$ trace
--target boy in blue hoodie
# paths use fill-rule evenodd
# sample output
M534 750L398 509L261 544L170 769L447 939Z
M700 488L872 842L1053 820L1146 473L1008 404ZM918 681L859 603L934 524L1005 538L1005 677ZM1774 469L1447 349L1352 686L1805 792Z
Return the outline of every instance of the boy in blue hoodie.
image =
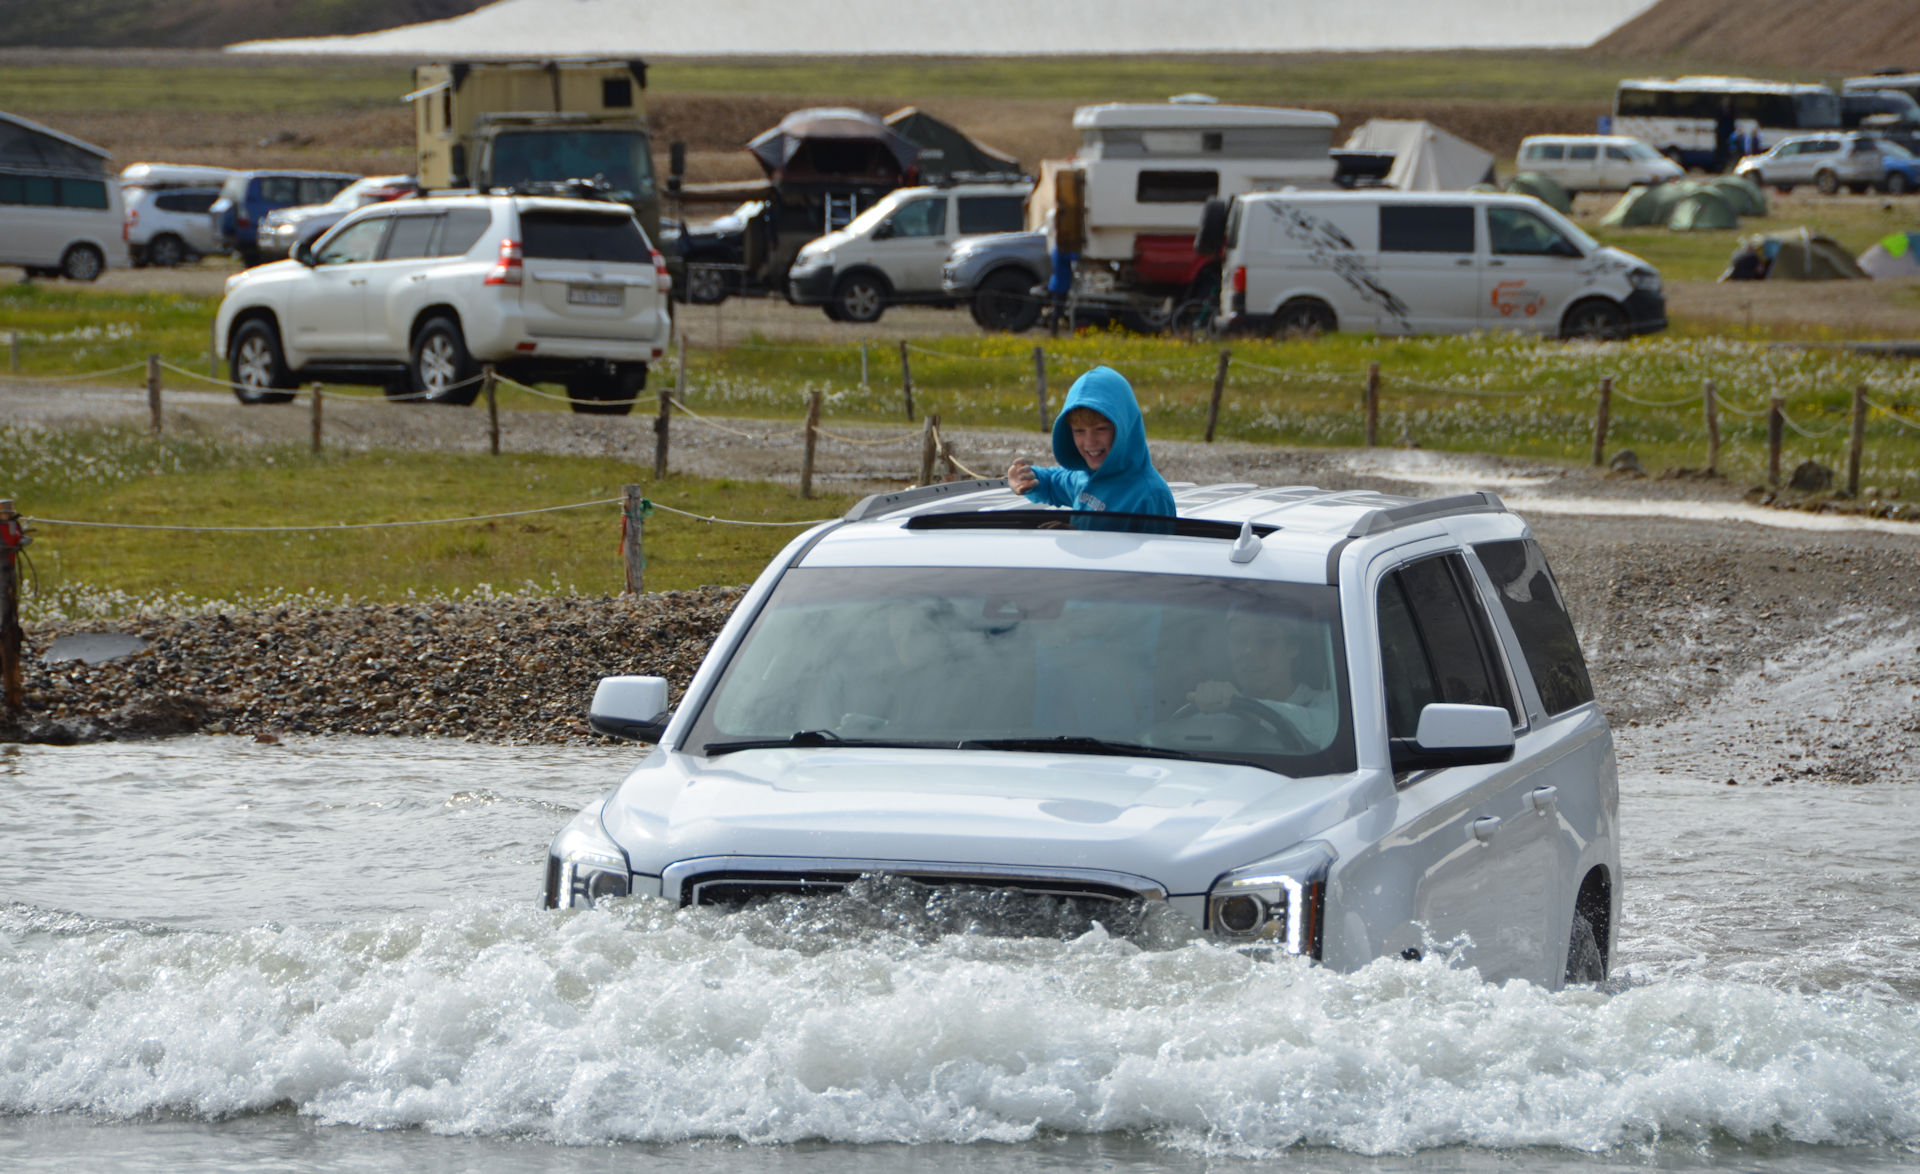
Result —
M1142 416L1130 385L1118 372L1101 365L1077 378L1052 429L1052 447L1060 467L1035 467L1025 458L1017 459L1006 472L1010 488L1035 502L1079 510L1172 516L1176 511L1169 485L1153 466L1146 442Z

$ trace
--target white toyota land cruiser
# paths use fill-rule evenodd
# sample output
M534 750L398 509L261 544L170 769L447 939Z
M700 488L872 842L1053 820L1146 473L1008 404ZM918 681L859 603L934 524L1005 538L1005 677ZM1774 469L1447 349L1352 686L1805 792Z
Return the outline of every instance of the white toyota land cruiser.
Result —
M661 677L606 677L595 694L590 719L600 732L659 744L616 790L582 810L549 846L545 904L573 908L627 895L717 907L829 894L871 876L1017 892L1102 922L1148 906L1176 911L1222 943L1308 957L1341 969L1437 950L1495 980L1518 977L1549 987L1606 976L1621 905L1614 748L1559 592L1528 527L1489 492L1428 501L1357 492L1227 485L1177 490L1177 519L1038 510L996 481L947 484L871 498L793 541L747 593L676 707Z
M576 413L626 414L645 383L649 362L662 357L671 333L667 268L626 205L612 201L494 193L406 199L377 204L349 216L313 244L297 246L291 259L246 270L230 278L215 323L215 347L228 358L237 397L244 403L285 403L306 379L380 385L393 397L471 405L479 391L480 364L493 363L503 375L526 382L557 381L567 386Z

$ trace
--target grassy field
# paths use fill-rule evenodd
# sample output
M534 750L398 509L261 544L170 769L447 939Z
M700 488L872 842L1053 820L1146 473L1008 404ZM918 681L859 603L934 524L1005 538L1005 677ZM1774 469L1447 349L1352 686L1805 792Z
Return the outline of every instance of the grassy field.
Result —
M0 427L0 493L35 518L109 522L124 526L317 527L469 517L560 505L601 503L568 510L462 523L337 530L183 533L174 531L37 525L24 617L30 622L149 609L174 614L210 603L270 603L305 593L336 600L483 596L495 593L617 593L623 585L619 499L623 483L645 482L648 494L694 514L762 522L805 521L843 513L854 499L830 494L802 502L790 487L673 477L652 483L632 465L596 458L406 453L312 455L303 448L236 449L193 438L158 438L118 428L28 434ZM800 526L721 526L657 510L644 522L645 586L653 591L749 582Z

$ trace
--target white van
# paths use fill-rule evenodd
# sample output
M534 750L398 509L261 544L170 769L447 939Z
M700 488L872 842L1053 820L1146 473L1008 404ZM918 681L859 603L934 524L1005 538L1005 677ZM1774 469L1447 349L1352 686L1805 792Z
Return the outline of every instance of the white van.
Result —
M959 237L1017 231L1023 226L1025 201L1033 186L1030 180L1018 179L896 189L841 228L802 246L788 272L788 299L796 305L820 305L833 320L860 323L876 321L890 304L957 305L943 287L942 268L952 244Z
M1571 337L1616 337L1662 330L1667 320L1659 273L1635 256L1597 243L1565 217L1531 196L1498 193L1365 191L1252 193L1235 198L1227 219L1224 268L1230 293L1216 325L1224 330L1292 335L1342 330L1394 334L1455 333L1497 328Z
M60 276L92 282L108 267L127 267L120 185L105 170L107 151L14 115L0 115L0 265L21 266L32 276Z
M1568 192L1622 190L1635 185L1650 185L1684 177L1684 168L1636 138L1611 135L1535 135L1523 139L1515 162L1519 172L1534 171L1552 178Z

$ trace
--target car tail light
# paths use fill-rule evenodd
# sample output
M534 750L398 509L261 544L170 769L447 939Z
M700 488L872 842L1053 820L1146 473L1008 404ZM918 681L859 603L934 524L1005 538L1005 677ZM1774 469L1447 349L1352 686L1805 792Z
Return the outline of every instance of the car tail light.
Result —
M484 279L484 284L521 286L523 279L523 258L521 242L504 238L500 243L498 260Z
M137 222L138 216L138 210L129 210L123 222L122 238L124 242L130 240L130 234Z
M658 288L663 292L670 291L672 282L664 257L658 249L650 249L651 258L655 269Z
M1247 289L1247 275L1245 266L1236 266L1232 274L1231 283L1232 292L1243 295Z

